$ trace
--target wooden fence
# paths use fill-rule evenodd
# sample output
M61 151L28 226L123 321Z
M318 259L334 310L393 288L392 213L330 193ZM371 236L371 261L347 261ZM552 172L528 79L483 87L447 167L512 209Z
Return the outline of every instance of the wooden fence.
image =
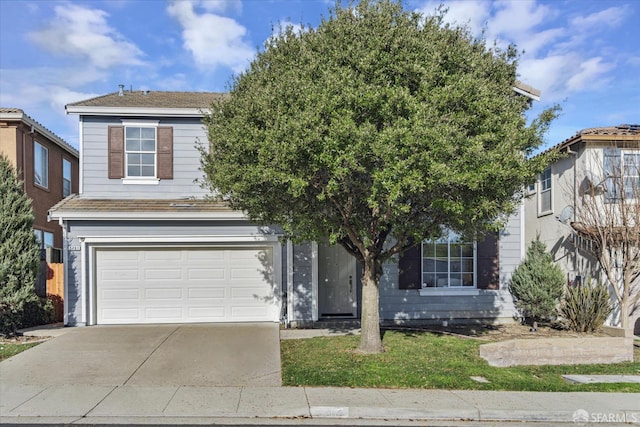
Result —
M64 270L63 268L64 264L60 263L48 263L47 266L46 294L48 299L52 301L54 307L55 319L56 322L62 322L64 314Z

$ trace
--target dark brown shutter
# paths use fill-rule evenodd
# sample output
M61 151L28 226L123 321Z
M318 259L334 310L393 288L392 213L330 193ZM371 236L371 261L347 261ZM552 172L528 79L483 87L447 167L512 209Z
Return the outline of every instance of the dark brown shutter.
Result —
M417 245L407 250L400 256L399 263L399 289L421 289L421 246Z
M173 127L158 127L157 130L158 139L157 160L158 168L157 177L160 179L173 179Z
M489 233L483 241L478 241L477 246L477 289L499 289L499 267L498 244L498 233Z
M108 179L119 179L124 177L124 126L108 126Z

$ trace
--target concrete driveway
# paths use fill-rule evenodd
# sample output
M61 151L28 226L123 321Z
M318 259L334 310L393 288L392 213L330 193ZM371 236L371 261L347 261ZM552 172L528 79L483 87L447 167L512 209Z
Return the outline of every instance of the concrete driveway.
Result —
M281 386L279 327L278 323L244 323L236 324L146 325L78 327L0 363L0 375L3 385L61 385L65 384L119 386L129 385L142 386Z

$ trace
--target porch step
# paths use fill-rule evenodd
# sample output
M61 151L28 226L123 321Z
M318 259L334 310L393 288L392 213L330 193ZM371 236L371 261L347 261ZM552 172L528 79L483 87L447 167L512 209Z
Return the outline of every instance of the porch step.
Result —
M313 329L326 329L338 331L346 331L360 328L361 324L359 319L323 319L317 321L313 323Z

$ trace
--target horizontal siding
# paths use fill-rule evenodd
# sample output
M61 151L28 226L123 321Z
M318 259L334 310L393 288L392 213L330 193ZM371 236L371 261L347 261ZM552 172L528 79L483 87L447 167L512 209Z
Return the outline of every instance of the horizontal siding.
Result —
M384 273L380 283L380 314L383 321L399 323L415 321L439 321L443 320L458 321L465 321L480 320L490 323L494 322L499 323L512 320L514 315L513 301L507 291L479 290L479 295L469 296L421 296L418 290L400 290L398 286L398 272L397 263L387 263L384 267Z
M82 148L83 168L83 196L99 198L175 198L206 195L208 190L202 189L195 181L203 179L200 170L200 154L196 147L197 141L206 143L207 139L206 131L199 119L188 119L176 118L159 120L159 126L173 126L174 144L174 179L168 180L161 180L158 185L124 185L120 179L108 179L107 146L107 140L108 126L118 126L123 125L119 117L106 118L100 117L83 117L82 128L83 144Z

